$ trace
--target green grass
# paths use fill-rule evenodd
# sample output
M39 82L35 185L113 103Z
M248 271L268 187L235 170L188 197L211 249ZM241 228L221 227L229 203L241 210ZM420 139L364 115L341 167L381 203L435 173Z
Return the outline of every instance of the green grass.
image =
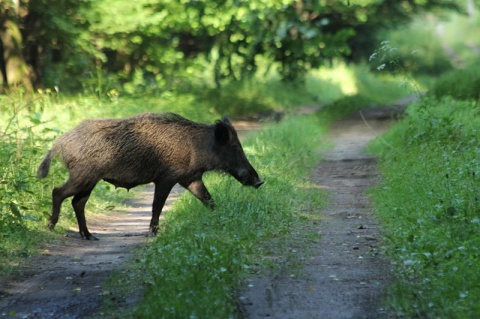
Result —
M383 182L372 192L377 212L381 219L388 242L388 255L395 263L396 282L392 288L391 308L401 317L412 318L477 318L480 314L480 236L480 177L480 135L478 131L480 124L480 112L476 102L454 100L446 97L440 101L426 98L419 103L409 108L407 117L372 146L379 156Z

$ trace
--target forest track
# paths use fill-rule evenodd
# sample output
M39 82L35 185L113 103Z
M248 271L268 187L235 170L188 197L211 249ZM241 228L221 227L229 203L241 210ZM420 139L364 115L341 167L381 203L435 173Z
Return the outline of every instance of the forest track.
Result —
M312 177L318 187L324 189L329 193L330 201L328 207L318 212L322 219L315 229L321 237L314 247L305 247L302 251L298 251L295 260L287 261L273 273L249 279L247 287L240 293L239 306L245 318L252 319L266 318L285 319L295 318L308 319L373 319L388 318L388 312L383 305L385 289L391 275L388 263L382 258L382 234L377 221L372 213L372 208L366 191L378 181L378 174L375 157L364 152L367 144L390 127L391 117L398 113L398 107L385 107L368 109L336 122L330 130L329 139L334 145L332 150L323 155L323 160L313 172ZM302 261L302 266L293 266L289 263L298 263L298 259ZM301 274L295 276L292 272Z

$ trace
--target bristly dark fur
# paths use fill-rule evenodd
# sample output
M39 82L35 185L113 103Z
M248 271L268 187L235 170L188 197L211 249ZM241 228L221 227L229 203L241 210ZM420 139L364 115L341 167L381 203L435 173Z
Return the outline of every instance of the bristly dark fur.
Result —
M38 168L37 174L41 179L48 174L51 159L59 153L69 172L69 179L64 185L53 190L53 208L49 223L50 227L54 227L58 220L62 201L68 197L74 196L72 202L79 224L80 234L88 239L93 237L88 231L85 221L84 208L91 192L97 183L102 179L118 187L132 188L138 185L153 182L155 186L155 195L151 225L151 230L155 233L158 223L158 219L167 196L173 186L178 183L189 190L207 206L213 208L213 201L202 181L202 175L207 171L216 170L229 173L243 184L258 187L263 183L245 156L235 130L229 119L225 116L211 125L196 123L174 113L147 113L124 119L96 119L84 121L77 127L59 137Z

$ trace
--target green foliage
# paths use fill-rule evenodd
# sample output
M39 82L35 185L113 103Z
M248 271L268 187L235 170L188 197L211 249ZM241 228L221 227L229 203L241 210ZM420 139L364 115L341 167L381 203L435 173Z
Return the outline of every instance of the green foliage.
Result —
M429 93L430 94L440 100L444 96L449 96L458 100L467 100L480 101L480 67L476 65L473 65L468 68L452 71L444 75L439 79L437 81Z
M392 288L392 307L399 317L438 318L475 318L480 312L479 304L480 292L479 246L480 216L479 185L478 174L479 170L480 138L478 131L480 120L478 107L473 102L462 102L446 98L439 101L426 98L409 108L406 118L395 126L391 131L377 141L373 147L379 156L383 181L373 192L377 212L385 228L388 247L388 255L395 263L396 284Z
M461 13L449 13L446 18L436 20L437 28L437 34L441 37L443 46L447 48L451 56L456 67L462 67L478 63L479 56L480 40L478 36L477 36L480 25L480 18L478 14L479 2L475 0L476 4L469 8L469 1L461 1L462 11Z
M138 261L143 266L142 277L147 285L145 297L136 310L135 316L143 318L186 318L190 317L205 318L226 318L235 316L234 289L245 275L260 269L273 258L284 255L294 242L304 242L310 236L304 227L304 233L296 233L302 223L310 222L308 212L319 205L318 192L308 180L308 174L313 164L318 160L315 150L318 146L319 129L317 119L310 117L293 118L253 135L244 145L247 155L267 183L258 190L242 187L232 178L210 174L206 181L217 203L216 212L210 212L188 193L174 204L174 210L166 215L162 230L155 241Z
M399 49L391 44L390 41L383 41L370 57L369 61L374 68L379 72L387 72L394 75L399 76L403 76L404 82L405 87L410 87L415 94L420 95L420 90L416 81L413 76L413 70L409 68L408 63L402 57L399 52ZM412 52L412 58L415 54Z
M42 151L41 145L50 141L49 137L51 132L48 128L43 131L47 137L43 138L34 133L41 123L38 113L26 114L25 109L32 104L7 96L1 96L1 104L11 106L11 109L3 113L3 129L0 133L0 226L0 271L4 274L8 274L17 264L20 258L25 258L34 252L38 244L44 242L46 236L37 231L36 227L40 222L44 225L45 214L49 199L49 192L45 192L39 184L34 171Z
M111 89L124 85L131 92L139 88L155 89L161 91L175 89L194 77L199 81L205 81L205 72L209 82L218 88L227 82L248 80L264 67L277 69L282 79L303 84L308 70L315 69L337 58L361 59L376 46L376 32L386 26L394 26L410 20L413 15L424 10L452 7L453 1L425 0L421 1L409 0L399 2L371 0L359 1L337 1L255 0L249 1L227 0L198 1L142 0L126 2L119 0L78 1L66 0L19 1L18 8L13 4L0 3L0 16L16 11L14 22L23 32L23 52L16 53L11 59L20 59L32 68L31 77L37 87L56 87L63 91L78 91L96 87L102 78L112 82ZM12 52L12 48L5 42L3 50ZM0 18L0 27L6 23Z
M22 52L5 54L6 59L19 59L26 62L31 69L30 76L33 83L36 87L62 87L62 89L77 90L80 86L81 80L78 76L92 69L92 59L96 58L95 49L88 32L88 22L83 14L83 10L89 10L90 1L82 0L60 0L56 1L46 0L24 1L16 3L11 1L7 1L4 8L0 3L0 15L14 12L16 25L22 29L23 43L19 44L22 48ZM11 53L11 48L4 42L3 51ZM4 19L0 19L1 26Z
M402 78L395 74L391 74L378 72L369 72L367 67L363 65L353 67L355 78L355 83L357 88L357 92L365 98L370 100L370 105L382 105L394 103L400 99L413 94L418 94L417 79L406 77Z
M387 20L390 25L408 20L416 9L430 9L449 5L434 1L407 1L408 5L391 3L387 4L378 1L346 2L341 1L327 5L317 1L267 1L263 0L247 1L198 1L185 3L178 1L158 1L142 0L125 5L115 0L97 1L90 13L98 17L92 24L94 32L104 39L101 45L105 55L110 70L116 70L128 59L130 65L127 76L131 76L133 71L141 68L146 75L165 85L176 83L174 79L192 75L192 70L201 70L202 58L213 65L213 79L218 89L223 80L244 80L252 76L259 68L259 57L269 65L277 66L282 79L290 81L303 80L307 70L319 67L334 58L354 55L351 45L357 38L368 37ZM127 15L120 25L117 17Z
M209 105L214 109L217 114L227 114L234 117L248 117L261 115L267 117L274 112L285 112L296 108L299 106L310 106L322 103L330 102L344 95L338 86L326 80L320 79L314 75L309 75L306 82L307 86L303 87L299 87L291 83L287 83L274 78L265 80L257 79L257 78L239 83L230 83L219 89L194 89L197 102L204 104Z

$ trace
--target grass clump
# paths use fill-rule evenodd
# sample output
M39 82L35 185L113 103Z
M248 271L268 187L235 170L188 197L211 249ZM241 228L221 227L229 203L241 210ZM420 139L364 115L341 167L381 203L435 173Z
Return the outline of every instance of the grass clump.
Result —
M479 173L480 135L477 130L480 125L480 112L475 103L447 98L438 101L425 98L408 109L407 116L388 133L377 141L372 147L379 156L383 181L373 192L377 212L383 223L389 244L388 251L396 266L397 281L392 290L392 307L400 317L437 318L474 318L480 314L480 285L480 236L480 188Z
M301 224L310 220L309 212L322 204L318 191L308 179L308 172L318 160L319 135L321 131L316 118L303 116L289 119L276 126L263 130L244 143L244 148L254 167L258 169L260 175L267 183L258 190L243 187L231 177L208 174L206 182L217 203L216 212L211 212L189 194L185 194L174 206L174 210L166 215L162 230L152 245L147 247L143 255L138 261L143 269L142 276L147 286L144 298L135 311L134 317L147 318L227 318L236 316L235 289L244 276L260 270L268 264L272 266L272 259L285 254L293 237L307 239L307 233L297 233Z

